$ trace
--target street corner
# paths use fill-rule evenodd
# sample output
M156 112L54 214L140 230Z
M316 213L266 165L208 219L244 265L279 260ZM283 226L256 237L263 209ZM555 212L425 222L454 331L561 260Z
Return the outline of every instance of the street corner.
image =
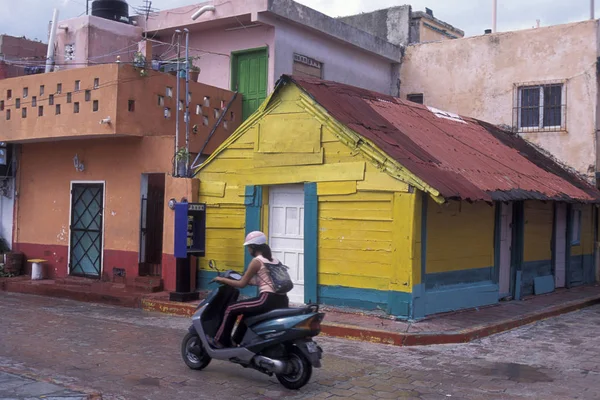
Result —
M8 368L0 367L0 399L25 399L29 400L33 399L60 400L103 400L102 394L96 391L81 388L57 378L45 377L33 372L20 370L13 368Z

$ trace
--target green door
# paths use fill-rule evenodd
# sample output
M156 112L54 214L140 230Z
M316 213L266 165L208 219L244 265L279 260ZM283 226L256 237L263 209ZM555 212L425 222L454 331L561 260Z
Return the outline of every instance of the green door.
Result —
M265 49L246 51L233 54L232 65L232 90L236 90L242 94L243 102L243 113L242 117L244 121L257 110L267 96L268 66L268 55L266 47Z

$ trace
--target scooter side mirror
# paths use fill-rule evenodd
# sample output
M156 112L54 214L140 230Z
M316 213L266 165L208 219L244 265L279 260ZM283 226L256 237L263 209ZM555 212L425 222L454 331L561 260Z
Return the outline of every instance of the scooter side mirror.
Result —
M216 262L213 260L209 260L209 264L208 262L209 268L216 270Z

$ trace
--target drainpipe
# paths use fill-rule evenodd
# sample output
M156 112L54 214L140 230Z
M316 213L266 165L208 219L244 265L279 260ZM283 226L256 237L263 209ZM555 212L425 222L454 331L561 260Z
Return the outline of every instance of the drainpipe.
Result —
M58 17L59 13L58 9L53 9L53 16L48 46L47 53L45 71L47 73L52 71L52 66L54 62L54 49L56 37L56 33L58 22Z
M186 35L185 41L186 39L185 59L186 65L185 69L186 77L186 84L185 97L186 101L185 116L185 121L186 125L185 130L185 143L186 153L188 156L185 163L186 169L186 176L188 175L189 165L189 127L190 123L189 108L189 29L185 28L184 31Z
M492 32L495 33L497 32L497 0L493 0L492 13Z

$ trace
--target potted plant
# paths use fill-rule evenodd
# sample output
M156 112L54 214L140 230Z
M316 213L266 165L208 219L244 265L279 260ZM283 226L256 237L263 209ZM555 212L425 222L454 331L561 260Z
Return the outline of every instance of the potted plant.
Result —
M183 148L179 148L175 156L176 166L176 176L182 177L186 177L187 175L187 170L186 165L189 160L189 154L185 147L181 147Z
M192 81L197 82L199 77L200 72L200 68L196 66L192 65L189 70L189 77L190 81Z
M19 276L22 272L24 260L24 254L20 252L15 252L11 251L8 244L4 238L0 238L0 253L3 255L0 261L3 265L2 271L4 276Z

